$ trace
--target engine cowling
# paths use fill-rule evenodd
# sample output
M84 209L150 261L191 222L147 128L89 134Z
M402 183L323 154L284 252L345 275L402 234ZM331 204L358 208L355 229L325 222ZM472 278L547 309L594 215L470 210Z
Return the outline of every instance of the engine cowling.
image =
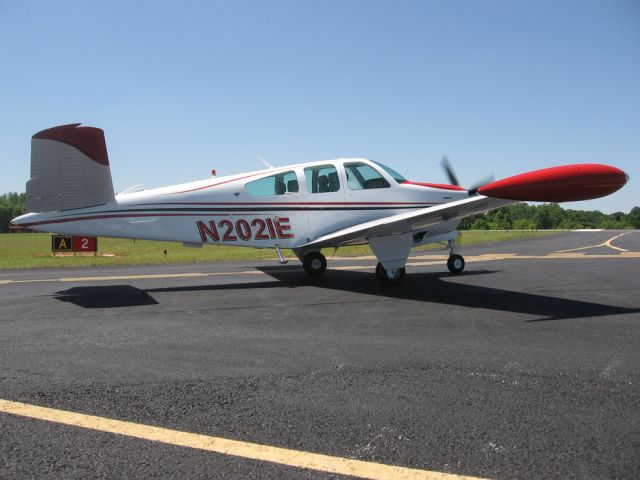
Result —
M573 164L542 169L521 174L489 183L479 188L478 193L489 197L522 201L559 202L587 200L601 197L611 194L625 185L629 178L625 172L615 167L601 164Z

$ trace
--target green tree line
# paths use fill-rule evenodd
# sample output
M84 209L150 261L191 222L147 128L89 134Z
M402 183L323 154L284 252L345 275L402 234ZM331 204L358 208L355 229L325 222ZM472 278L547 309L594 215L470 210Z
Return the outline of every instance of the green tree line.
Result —
M610 214L605 214L599 211L588 211L564 209L555 203L531 206L525 203L519 203L471 217L465 218L460 225L460 229L487 230L503 230L570 229L591 228L618 229L640 229L640 207L636 206L628 213L618 212ZM5 233L9 231L9 223L11 219L25 213L26 194L22 193L11 192L0 196L0 232Z
M26 208L25 204L26 200L26 195L22 193L11 192L6 194L0 195L0 232L5 233L9 231L9 226L10 220L25 213Z
M640 207L636 206L629 213L617 212L610 214L606 214L599 211L588 211L564 209L556 203L537 205L529 205L525 203L519 203L477 215L465 218L460 225L460 229L485 230L527 230L550 229L640 229Z

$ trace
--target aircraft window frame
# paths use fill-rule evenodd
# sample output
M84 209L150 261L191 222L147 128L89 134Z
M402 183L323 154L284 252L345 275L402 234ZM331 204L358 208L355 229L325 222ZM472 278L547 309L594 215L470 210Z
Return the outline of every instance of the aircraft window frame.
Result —
M385 188L390 188L391 184L387 180L381 173L372 166L364 162L345 162L344 167L347 180L347 185L349 189L353 191L378 189Z
M313 194L330 193L338 192L342 189L337 167L332 164L323 164L304 168L305 183L307 187L308 192ZM324 179L321 177L327 177Z
M402 183L406 181L408 179L401 174L386 165L376 161L371 160L371 162L383 169L386 173L390 176L398 183Z
M284 195L297 194L299 191L299 183L297 174L294 170L282 172L245 183L245 189L251 196L256 197L279 196Z

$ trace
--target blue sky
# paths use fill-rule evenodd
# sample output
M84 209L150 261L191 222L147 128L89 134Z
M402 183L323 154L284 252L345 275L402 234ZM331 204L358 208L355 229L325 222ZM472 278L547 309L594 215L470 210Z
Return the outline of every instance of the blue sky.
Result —
M640 203L640 4L639 1L322 1L136 2L60 1L0 2L0 163L0 192L22 191L29 174L30 136L39 130L64 123L78 122L104 128L116 191L141 182L151 188L206 177L213 167L222 175L262 168L257 152L276 165L340 157L363 156L387 163L414 181L446 181L438 162L447 153L463 183L468 185L492 173L498 178L548 166L572 163L608 163L624 169L632 178L626 188L604 199L565 205L571 208L627 211Z

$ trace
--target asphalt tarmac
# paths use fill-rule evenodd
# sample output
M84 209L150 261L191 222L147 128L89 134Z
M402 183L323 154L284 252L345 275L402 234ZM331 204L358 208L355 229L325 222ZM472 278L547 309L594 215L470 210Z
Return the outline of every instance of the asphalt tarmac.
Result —
M347 458L377 463L379 471L390 465L422 470L420 478L438 478L435 472L490 478L640 478L640 231L568 232L533 240L487 244L461 250L468 262L463 275L450 275L440 251L416 253L409 261L405 285L390 289L379 286L373 273L373 258L329 259L329 269L322 278L307 278L296 261L283 266L267 262L50 270L0 271L0 478L284 478L301 479L348 478L333 468ZM212 450L179 446L180 431L201 434ZM170 430L165 443L144 438L150 425ZM50 407L48 420L22 411L20 405ZM231 447L214 447L227 439L249 442L242 455ZM73 425L64 424L65 411L92 415ZM105 433L102 419L125 420L133 427L117 425ZM266 446L282 447L282 457L260 457ZM364 462L352 468L353 475L367 476ZM400 471L394 478L408 478L408 471ZM311 453L328 456L321 463Z

